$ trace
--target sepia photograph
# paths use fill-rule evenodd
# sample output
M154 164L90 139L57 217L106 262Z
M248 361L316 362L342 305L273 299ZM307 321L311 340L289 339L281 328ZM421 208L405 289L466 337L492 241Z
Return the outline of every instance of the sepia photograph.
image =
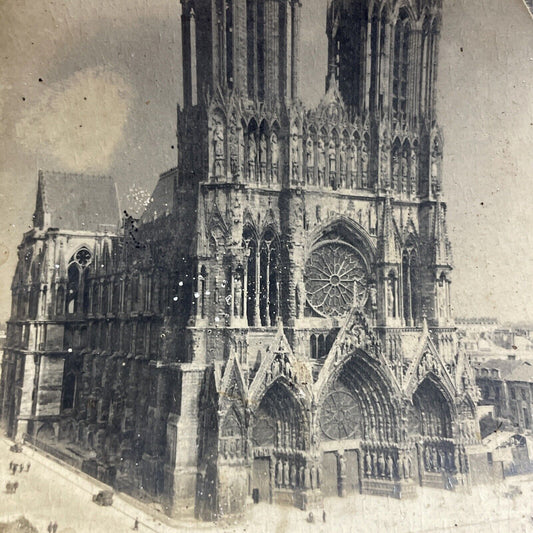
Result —
M33 0L1 0L0 5L0 495L0 533L210 532L293 533L533 532L533 38L533 0Z

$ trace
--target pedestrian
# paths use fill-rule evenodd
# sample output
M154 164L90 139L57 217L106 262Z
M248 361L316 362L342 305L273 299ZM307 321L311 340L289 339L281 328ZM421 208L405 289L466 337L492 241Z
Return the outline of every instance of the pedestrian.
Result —
M27 463L26 468L26 472L29 472L31 465L30 463Z
M323 510L322 517L324 524L326 521L326 512L327 511Z
M52 533L53 529L53 524L54 523L50 522L47 529L48 533Z
M10 494L11 492L12 494L12 484L9 482L7 482L6 485L6 493Z
M16 493L17 489L18 489L19 483L17 482L16 481L13 485L13 492Z
M54 521L52 528L53 533L56 533L57 532L58 526L57 522Z
M13 466L13 461L11 461L9 465L9 469L12 470Z
M19 467L19 471L22 473L24 469L24 468L23 464L20 464Z
M312 523L314 523L315 519L314 521L314 516L312 512L311 511L308 515L307 522Z
M16 474L17 466L18 465L14 464L13 463L11 471L13 476L14 475Z
M137 517L136 516L134 523L133 530L138 530L139 522Z

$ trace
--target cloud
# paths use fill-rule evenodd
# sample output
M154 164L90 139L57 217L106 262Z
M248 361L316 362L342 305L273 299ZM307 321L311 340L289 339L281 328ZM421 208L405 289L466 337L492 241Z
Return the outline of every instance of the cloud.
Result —
M65 80L48 86L42 83L42 91L36 102L25 109L21 118L16 125L16 141L29 152L51 157L59 166L61 170L80 172L90 171L101 172L108 170L115 152L122 141L133 97L133 91L126 81L117 73L98 68L89 68L75 73Z

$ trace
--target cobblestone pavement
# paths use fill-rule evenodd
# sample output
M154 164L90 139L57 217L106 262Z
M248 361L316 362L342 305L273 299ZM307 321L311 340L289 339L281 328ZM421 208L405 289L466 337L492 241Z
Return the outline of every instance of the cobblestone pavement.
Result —
M198 530L246 533L308 533L357 533L405 533L440 532L482 533L533 532L533 478L521 477L509 479L501 485L474 487L470 493L448 492L431 489L418 489L418 499L400 500L362 495L351 495L344 499L325 498L326 524L322 520L322 509L314 510L315 523L307 523L308 513L292 508L276 507L265 504L252 506L244 519L237 522L226 521L217 525L201 522L175 522L148 510L135 507L129 499L116 496L112 507L99 507L90 498L104 486L26 447L22 454L10 453L8 440L0 440L0 522L24 515L42 532L46 532L49 521L58 521L58 533L119 533L131 531L135 517L140 519L139 532L166 532ZM12 475L9 471L9 463L12 459L16 464L31 462L30 471ZM19 487L16 494L6 494L4 485L9 481L19 481ZM521 494L517 494L511 487L519 487Z

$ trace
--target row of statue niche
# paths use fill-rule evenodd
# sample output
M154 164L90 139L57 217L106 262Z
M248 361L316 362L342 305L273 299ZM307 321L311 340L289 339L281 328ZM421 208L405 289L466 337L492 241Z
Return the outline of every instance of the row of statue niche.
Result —
M473 442L477 441L477 437L476 432L471 421L464 422L459 422L459 435L462 440L469 442Z
M431 372L438 374L439 372L439 366L435 358L427 353L422 357L418 366L417 372L417 376L419 380L424 378L427 373Z
M279 353L281 354L277 354L271 364L270 368L267 372L267 382L270 382L275 379L280 375L286 376L290 380L297 381L296 375L294 371L287 355Z
M322 477L322 471L320 466L315 467L315 465L308 466L300 465L298 466L294 460L284 460L278 459L275 465L275 483L276 487L281 488L293 489L297 488L314 490L320 488Z
M424 451L424 467L427 472L436 472L444 470L450 471L454 469L454 455L452 451L442 449L442 448L430 445L426 445Z
M383 478L391 480L394 478L395 468L395 461L393 455L388 453L372 451L371 453L367 448L364 459L365 471L365 476L368 478Z
M416 151L413 147L409 152L405 150L400 151L396 150L392 153L391 176L390 185L391 189L404 194L416 194L418 169L418 160ZM383 175L387 176L387 172Z
M272 132L267 136L263 131L258 135L251 131L247 136L247 151L245 147L245 140L241 129L237 128L237 120L231 119L229 127L229 141L230 169L232 176L247 175L249 181L258 181L264 184L268 181L277 182L279 169L279 153L278 136L276 132ZM213 122L213 143L214 165L213 172L215 176L221 176L225 174L225 129L221 119L215 118Z
M309 135L305 141L305 156L306 178L307 183L311 185L326 186L333 188L341 188L354 189L358 187L368 188L368 173L369 163L368 144L366 140L362 141L359 146L354 142L347 143L343 140L339 143L332 139L327 143L321 135L316 142ZM360 175L360 183L356 180ZM315 144L316 146L316 158L315 155Z
M231 438L221 439L220 445L222 454L225 459L238 458L242 457L244 453L243 445L244 441L240 438L235 438Z

